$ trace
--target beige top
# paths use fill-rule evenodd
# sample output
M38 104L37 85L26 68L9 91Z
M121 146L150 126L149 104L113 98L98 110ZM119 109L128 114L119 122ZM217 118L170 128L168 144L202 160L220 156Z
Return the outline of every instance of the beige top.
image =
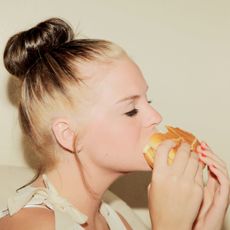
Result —
M54 211L55 219L55 230L85 230L81 225L86 223L88 217L77 209L63 197L60 196L55 188L48 179L48 178L44 173L42 176L45 184L45 188L41 187L37 187L27 186L19 190L13 197L9 198L7 204L7 208L3 210L0 210L0 218L8 215L12 215L16 213L21 209L27 207L39 207L39 205L42 207L46 206ZM108 225L111 230L127 230L117 213L106 203L102 201L100 208L100 212L104 217Z

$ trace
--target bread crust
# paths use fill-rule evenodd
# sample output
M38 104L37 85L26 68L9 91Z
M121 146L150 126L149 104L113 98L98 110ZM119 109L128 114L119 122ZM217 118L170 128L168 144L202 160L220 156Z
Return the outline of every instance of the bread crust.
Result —
M187 142L191 146L190 150L196 153L197 152L196 150L200 142L193 134L186 131L177 127L173 127L168 125L166 127L168 132L164 133L159 132L154 134L150 137L149 143L145 146L144 151L144 155L145 159L150 167L153 168L154 166L154 161L156 153L156 150L159 144L164 141L170 139L176 142L176 146L170 150L170 151L168 155L168 164L170 165L172 164L176 154L178 148L182 142L183 141Z

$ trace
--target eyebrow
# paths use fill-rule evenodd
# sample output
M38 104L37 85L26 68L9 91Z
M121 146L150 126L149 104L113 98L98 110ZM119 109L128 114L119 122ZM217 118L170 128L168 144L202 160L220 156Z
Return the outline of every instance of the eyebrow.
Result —
M132 96L128 96L124 98L123 98L116 102L116 104L123 102L127 100L136 99L140 97L142 95L130 95ZM145 92L147 91L149 87L147 85Z

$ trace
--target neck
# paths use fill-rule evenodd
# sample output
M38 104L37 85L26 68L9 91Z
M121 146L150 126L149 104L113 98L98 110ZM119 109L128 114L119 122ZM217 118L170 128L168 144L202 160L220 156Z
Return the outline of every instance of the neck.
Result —
M109 171L105 169L100 168L92 164L88 167L84 167L76 160L73 154L71 156L67 156L67 158L59 163L55 169L46 173L46 174L53 185L54 185L60 196L65 197L71 204L88 217L87 225L92 226L96 226L96 221L102 218L99 211L102 199L104 193L113 182L119 177L124 174L116 172ZM41 185L42 178L38 178L40 179L33 184L37 186Z

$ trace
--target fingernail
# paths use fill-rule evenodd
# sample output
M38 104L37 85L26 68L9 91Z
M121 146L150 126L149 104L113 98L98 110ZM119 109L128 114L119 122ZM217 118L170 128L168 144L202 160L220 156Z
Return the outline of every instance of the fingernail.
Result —
M202 150L206 150L206 146L205 148L202 144L200 146Z
M200 146L202 150L206 150L208 147L206 143L202 141L200 144Z
M204 153L201 153L202 157L206 157L208 156Z

